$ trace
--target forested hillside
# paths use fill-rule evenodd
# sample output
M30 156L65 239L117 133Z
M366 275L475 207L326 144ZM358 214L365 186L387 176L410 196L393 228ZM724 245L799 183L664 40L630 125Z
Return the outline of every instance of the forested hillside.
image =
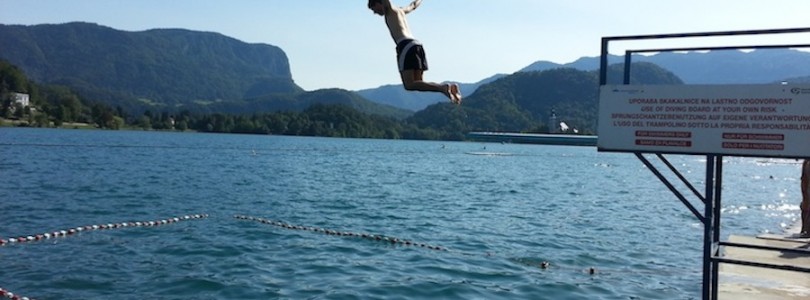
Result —
M755 51L721 50L706 52L664 52L653 55L633 55L633 62L646 62L655 64L670 71L681 79L687 84L765 84L782 81L789 78L801 77L810 75L810 52L791 49L760 49ZM566 64L558 64L546 61L538 61L521 70L521 72L540 71L556 68L567 67L587 71L598 70L600 57L583 57L573 62ZM617 63L625 61L623 56L610 55L608 60L612 63Z
M48 127L53 126L61 126L65 123L83 123L92 124L100 128L110 128L117 129L124 125L124 121L120 116L120 112L113 110L109 105L84 101L74 92L70 89L62 86L42 85L32 82L22 70L6 61L0 59L0 118L16 120L28 126ZM11 93L19 93L28 94L30 98L30 106L26 107L12 100Z
M388 114L399 114L403 117L407 115L407 111L392 108L379 114L366 114L359 110L378 110L381 106L365 101L354 93L342 90L326 90L289 94L288 107L277 107L278 111L261 113L256 106L247 101L240 114L226 114L218 112L201 113L188 111L147 110L138 115L129 114L119 107L114 109L106 104L90 101L64 86L38 84L31 81L21 69L0 59L0 126L10 123L19 126L50 127L66 127L89 126L101 129L139 128L145 130L175 130L180 131L193 130L203 132L293 135L339 137L405 139L437 139L439 135L430 129L421 129L406 124L399 118L382 116ZM21 93L30 95L30 105L26 106L14 101L11 93ZM326 102L319 99L331 99Z
M249 44L215 33L199 32L177 29L158 29L139 32L128 32L88 23L69 23L57 25L38 25L34 26L0 25L0 57L21 68L36 82L69 86L89 98L97 98L112 105L128 108L144 104L171 107L214 101L231 101L277 93L301 92L300 88L293 82L286 54L278 47L262 44Z
M522 72L511 75L479 88L477 92L466 99L462 107L454 107L443 104L437 104L415 114L407 120L421 127L428 127L451 134L446 139L459 139L461 134L472 131L539 132L548 132L548 123L552 110L556 113L559 119L584 134L596 134L598 107L598 73L593 71L589 72L566 68L537 72ZM683 84L679 78L668 71L649 63L635 63L630 83L639 84ZM617 64L610 67L610 78L622 78L623 64Z
M0 25L0 56L17 59L3 65L3 116L27 120L31 126L59 126L66 122L88 122L100 128L138 127L147 130L194 130L208 132L333 136L340 137L402 138L460 140L471 131L549 132L549 115L554 111L559 119L582 134L596 134L598 100L597 72L563 68L534 72L519 72L508 76L498 75L487 80L459 106L442 101L412 115L409 111L371 102L354 92L338 89L303 91L292 82L286 57L281 49L267 45L250 45L218 34L175 30L152 30L141 32L124 32L88 23L72 23L60 25L17 26ZM631 82L646 84L682 84L681 79L652 63L634 63ZM9 101L8 92L30 93L34 108L22 113ZM613 83L622 79L621 64L611 66L609 77Z
M405 109L412 111L420 111L430 105L438 103L447 102L448 98L442 94L408 91L403 88L402 84L394 84L392 85L387 85L376 88L357 91L357 93L366 98L377 103L384 104ZM505 76L504 74L498 74L475 83L459 83L460 89L464 97L471 95L481 86L494 81Z
M296 85L291 76L289 62L283 50L275 46L263 44L248 44L220 34L176 29L158 29L136 32L128 32L88 23L67 23L69 24L28 26L0 25L0 57L23 69L32 80L40 83L66 86L90 100L117 107L130 114L139 114L145 111L156 111L236 114L293 110L300 112L314 103L347 105L366 113L402 118L411 114L407 111L371 102L351 92L335 90L306 92Z

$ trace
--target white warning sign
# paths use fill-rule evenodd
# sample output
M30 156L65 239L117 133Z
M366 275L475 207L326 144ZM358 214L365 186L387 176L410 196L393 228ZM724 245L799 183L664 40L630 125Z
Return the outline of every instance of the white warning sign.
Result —
M810 157L810 85L610 85L602 86L600 93L599 130L598 145L599 151L644 152L688 154L706 154L775 157Z

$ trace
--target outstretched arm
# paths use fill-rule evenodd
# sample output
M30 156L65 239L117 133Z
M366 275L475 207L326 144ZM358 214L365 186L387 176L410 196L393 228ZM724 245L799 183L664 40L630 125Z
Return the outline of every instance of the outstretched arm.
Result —
M418 8L422 1L423 0L414 0L407 6L401 8L404 13L409 13L413 11L417 8Z

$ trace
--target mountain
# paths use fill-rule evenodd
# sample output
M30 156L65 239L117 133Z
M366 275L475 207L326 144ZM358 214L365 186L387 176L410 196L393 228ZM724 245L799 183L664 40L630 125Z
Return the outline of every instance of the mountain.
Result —
M413 115L407 121L420 127L427 127L457 135L472 131L541 132L548 130L549 116L553 110L561 121L566 122L570 127L579 129L583 133L596 133L598 106L598 74L594 71L584 71L571 68L556 68L550 70L515 73L482 86L472 95L467 98L461 107L443 103L433 105ZM641 84L683 84L682 80L670 72L650 63L635 63L633 67L635 71L631 77L631 82ZM610 65L609 76L619 78L623 71L623 64ZM444 139L459 139L459 136L445 136Z
M542 71L565 67L577 69L582 70L594 70L592 69L588 69L578 68L574 66L568 65L564 65L548 61L542 60L533 63L517 72L523 72ZM598 63L597 66L598 68Z
M366 112L388 112L390 116L401 118L411 114L407 111L374 103L347 91L304 92L292 79L288 57L280 47L264 44L249 44L217 33L192 31L180 29L158 29L136 32L122 31L94 24L77 22L68 24L24 26L0 24L0 57L19 67L35 82L67 86L87 99L121 107L126 111L137 114L146 110L161 111L180 111L234 113L259 112L263 109L274 110L291 107L302 109L312 103L344 103Z
M286 54L278 47L261 44L246 44L218 33L196 32L179 29L158 29L139 32L127 32L88 23L70 23L58 25L38 25L34 26L0 25L0 44L4 45L0 56L23 69L31 79L43 83L68 85L92 97L99 91L113 91L123 97L149 102L162 103L171 106L191 103L196 100L232 100L269 93L300 92L300 88L293 82Z
M354 92L340 89L323 89L314 91L282 94L271 94L249 99L238 101L219 102L211 103L201 107L207 113L214 113L227 112L239 114L249 114L259 112L298 111L302 111L315 104L334 105L343 105L364 113L377 115L388 116L398 119L404 119L414 113L407 110L386 105L382 105L368 100Z
M786 79L810 75L810 53L791 49L761 49L753 51L742 51L730 50L703 52L666 52L648 56L640 55L634 55L633 62L649 62L657 65L672 72L688 84L750 84L780 82ZM599 69L599 57L583 57L571 63L565 64L557 64L544 61L540 61L524 68L519 72L541 71L555 68L566 67L589 71ZM622 63L625 57L612 55L608 58L610 63Z
M769 49L752 51L725 51L674 53L661 53L649 56L635 55L632 62L649 62L671 71L686 83L694 84L766 83L779 82L787 79L810 75L810 53L788 49ZM428 105L445 101L443 97L435 95L427 96L405 91L395 85L357 91L365 97L376 102L417 111ZM600 57L583 57L571 63L561 64L543 60L534 63L516 72L542 71L560 68L571 68L586 71L598 70ZM477 83L462 85L462 91L471 94L480 86L505 76L500 74ZM625 62L623 56L610 55L608 62L612 64Z
M405 90L401 84L396 84L392 85L386 85L375 88L356 91L362 96L375 102L405 109L412 111L418 111L423 109L432 104L449 101L446 97L440 94L434 93L424 93L409 91ZM460 83L459 86L463 97L469 96L477 90L480 86L494 81L505 76L505 74L497 74L476 83Z

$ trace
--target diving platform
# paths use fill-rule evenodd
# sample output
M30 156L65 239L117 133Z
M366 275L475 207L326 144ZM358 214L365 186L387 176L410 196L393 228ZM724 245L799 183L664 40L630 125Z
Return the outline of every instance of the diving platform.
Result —
M797 238L793 235L750 237L731 236L727 241L721 240L721 232L724 156L810 159L810 131L805 116L810 115L810 84L693 84L655 85L633 84L631 76L633 55L642 53L755 49L810 48L810 44L780 44L697 47L626 49L622 84L608 83L608 59L610 42L621 42L624 47L663 40L706 38L712 39L739 36L759 37L780 34L808 34L810 28L789 28L783 29L648 35L606 37L602 39L599 82L600 88L597 151L632 153L679 199L703 226L703 266L702 299L808 299L810 292L807 288L810 281L810 240ZM669 154L705 156L705 180L690 180L664 156ZM703 184L703 193L692 181ZM659 163L654 165L651 159L656 159Z
M517 133L499 132L471 132L467 134L467 138L474 141L505 143L535 144L550 145L581 146L588 146L595 147L597 144L597 136L589 135L546 134Z

